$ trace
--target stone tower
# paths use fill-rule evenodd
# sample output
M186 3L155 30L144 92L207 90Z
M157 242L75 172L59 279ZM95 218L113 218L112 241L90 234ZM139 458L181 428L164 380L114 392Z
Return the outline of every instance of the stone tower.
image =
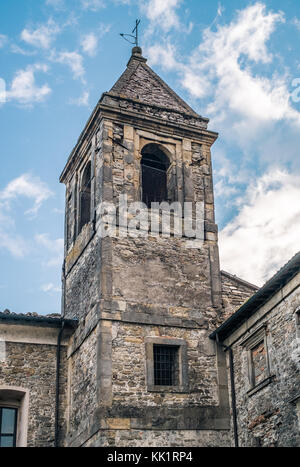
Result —
M79 324L68 349L68 365L67 436L64 443L69 446L185 446L220 446L230 444L228 397L224 355L209 339L209 334L219 324L221 309L221 285L218 250L217 227L215 223L212 173L210 149L218 134L207 130L208 119L199 116L166 85L148 66L140 48L135 46L125 71L109 93L104 93L92 114L67 162L60 179L66 186L65 257L63 275L63 318L78 318ZM119 218L115 236L104 236L101 220L103 202L118 206L120 195L126 195L128 203L143 201L149 206L151 201L203 203L204 207L204 244L187 248L187 237L174 235L164 236L159 228L155 235L129 235L130 228L125 232Z

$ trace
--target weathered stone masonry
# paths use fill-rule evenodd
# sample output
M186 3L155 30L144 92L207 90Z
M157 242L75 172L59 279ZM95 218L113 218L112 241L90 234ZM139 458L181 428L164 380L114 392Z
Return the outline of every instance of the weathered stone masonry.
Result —
M222 321L224 321L232 315L247 300L256 292L258 291L258 287L243 280L225 271L221 271L222 291L223 312Z
M125 72L109 92L102 95L67 162L60 179L66 186L65 243L63 274L62 316L41 317L0 313L0 407L18 407L17 446L54 446L55 442L62 446L233 446L239 442L239 446L299 446L300 401L299 387L300 287L300 252L261 289L225 271L219 271L218 229L215 223L211 149L218 135L208 129L208 119L198 115L169 88L147 65L139 48L134 48ZM160 214L158 228L150 234L143 225L139 231L132 225L126 231L125 224L132 219L132 213L118 222L114 236L102 236L102 202L118 204L120 195L126 195L128 204L143 200L144 188L144 154L148 157L162 154L160 169L165 175L164 199L168 202L202 202L204 207L204 242L192 240L194 248L187 248L189 239L175 235L171 227L171 237L162 235ZM166 384L155 377L155 351L170 348L175 362L172 368L172 382ZM233 368L229 360L230 348L233 356ZM109 220L106 227L113 228Z
M79 319L79 325L68 351L69 369L69 418L66 445L102 445L136 443L142 438L145 445L166 443L169 435L184 444L229 444L228 396L223 369L225 362L222 352L216 351L208 337L209 331L214 328L221 310L221 283L218 258L217 229L215 224L210 147L218 136L206 129L208 120L198 116L149 69L138 51L134 51L126 71L110 92L103 95L69 160L61 178L66 183L68 204L66 224L73 234L66 236L64 317ZM187 249L184 238L141 237L101 238L99 232L100 224L99 203L103 201L118 202L119 194L127 194L128 202L141 201L141 151L149 143L158 145L167 155L170 161L168 176L170 201L203 201L205 208L205 240L203 248ZM181 342L186 346L187 370L182 388L178 391L152 391L147 380L147 342L152 338L164 342ZM79 205L75 187L80 184L81 174L89 160L92 167L91 183L92 188L91 221L79 233L77 224Z
M18 407L19 411L17 439L17 446L37 447L54 446L55 440L55 419L57 368L57 339L62 321L58 318L52 318L22 315L16 315L12 313L0 313L0 339L2 346L2 352L0 364L0 405L6 404ZM60 392L59 417L60 443L64 437L66 430L65 422L66 414L67 366L66 368L67 344L70 330L67 323L64 337L61 343L60 354L60 375L59 388Z
M299 430L300 415L299 392L300 379L299 336L300 282L300 255L299 253L286 265L261 289L215 332L223 343L233 349L234 363L234 375L237 411L238 442L240 446L287 447L295 447L300 445Z

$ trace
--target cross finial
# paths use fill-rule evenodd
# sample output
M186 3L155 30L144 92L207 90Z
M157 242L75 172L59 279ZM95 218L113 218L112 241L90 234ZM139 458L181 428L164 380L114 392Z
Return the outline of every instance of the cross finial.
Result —
M135 47L138 47L139 45L138 43L139 39L139 35L138 37L139 30L138 30L140 22L137 18L135 28L133 29L132 34L125 34L121 33L120 35L126 40L130 43L135 45Z

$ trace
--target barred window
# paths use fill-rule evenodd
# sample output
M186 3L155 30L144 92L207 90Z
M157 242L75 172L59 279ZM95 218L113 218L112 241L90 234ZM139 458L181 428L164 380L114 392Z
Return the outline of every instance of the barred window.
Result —
M154 344L153 348L154 356L154 384L160 386L174 386L178 385L178 375L179 365L178 358L179 348L178 346L158 345Z
M17 409L15 408L4 407L0 407L0 447L16 447L17 422Z
M164 336L150 336L145 338L146 354L146 382L148 391L159 392L186 392L188 389L188 373L187 350L187 344L185 340L177 338Z

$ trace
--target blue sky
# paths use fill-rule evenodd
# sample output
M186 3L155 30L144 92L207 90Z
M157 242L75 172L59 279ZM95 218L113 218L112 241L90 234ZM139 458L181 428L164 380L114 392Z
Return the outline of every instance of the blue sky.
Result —
M217 221L219 225L221 267L252 282L262 284L299 249L300 217L300 90L300 63L299 59L300 27L300 3L295 1L271 1L259 2L239 1L163 0L11 0L0 4L0 100L1 137L0 142L1 169L0 176L0 310L7 308L18 313L35 312L43 314L60 312L60 282L63 245L64 205L64 187L57 182L67 158L101 93L109 90L126 66L132 47L118 35L131 31L136 18L141 18L141 45L150 65L163 79L199 113L210 118L209 128L219 132L220 136L212 151L213 158Z

